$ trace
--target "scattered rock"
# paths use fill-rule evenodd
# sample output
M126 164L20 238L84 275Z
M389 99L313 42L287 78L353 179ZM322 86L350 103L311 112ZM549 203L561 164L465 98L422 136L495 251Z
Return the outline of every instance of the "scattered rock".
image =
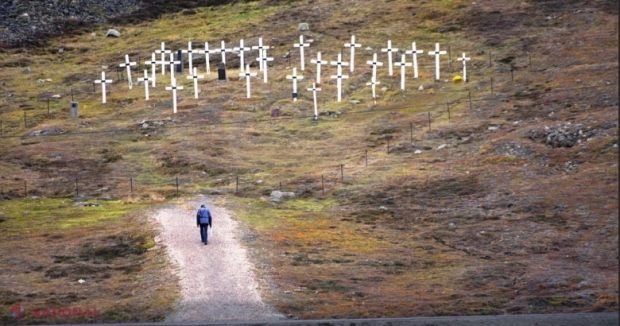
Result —
M419 91L423 91L424 89L423 85L420 85L418 89Z
M358 100L350 100L349 102L353 104L359 104L362 102Z
M499 129L499 126L490 126L489 125L488 130L493 131Z
M276 190L277 191L272 191L270 195L270 201L274 203L282 202L283 201L287 199L294 199L295 197L295 193L291 192L284 192Z
M542 142L555 148L562 147L572 147L582 142L597 136L600 134L604 136L607 129L617 126L617 123L610 122L602 124L596 128L591 127L587 127L582 124L572 124L568 122L563 124L559 124L551 127L546 126L541 130L530 130L526 133L526 137L534 141Z
M30 67L25 68L22 72L22 73L27 74L33 73L32 72L32 71Z
M415 149L414 154L420 154L423 152L420 150L416 150Z
M439 146L438 146L436 150L441 150L445 148L446 146L447 148L447 144L443 144Z
M388 90L388 87L385 87L385 86L380 89L385 92L386 91Z
M308 31L309 29L309 24L307 23L300 23L298 26L298 31Z
M114 29L109 29L106 35L106 37L115 37L117 38L121 36L121 33L118 31Z
M577 164L571 161L567 161L569 162L565 162L564 164L566 171L570 171L576 168L577 166Z

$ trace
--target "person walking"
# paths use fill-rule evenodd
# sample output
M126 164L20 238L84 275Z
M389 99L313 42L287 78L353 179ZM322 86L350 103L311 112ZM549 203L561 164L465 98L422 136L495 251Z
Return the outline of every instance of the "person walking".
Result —
M197 224L200 228L201 239L205 246L208 244L208 228L212 226L212 218L209 210L208 210L203 203L199 209L197 213Z

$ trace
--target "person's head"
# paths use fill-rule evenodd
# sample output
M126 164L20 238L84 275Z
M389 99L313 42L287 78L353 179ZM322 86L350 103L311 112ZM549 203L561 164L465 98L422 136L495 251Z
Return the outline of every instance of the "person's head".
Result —
M201 208L205 208L205 207L204 203L202 206L201 204Z

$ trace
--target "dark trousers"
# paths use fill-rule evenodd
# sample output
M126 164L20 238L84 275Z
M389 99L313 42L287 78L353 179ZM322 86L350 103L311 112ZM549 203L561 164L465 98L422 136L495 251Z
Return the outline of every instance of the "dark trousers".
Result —
M200 224L200 229L201 239L203 243L209 242L208 241L208 230L209 224Z

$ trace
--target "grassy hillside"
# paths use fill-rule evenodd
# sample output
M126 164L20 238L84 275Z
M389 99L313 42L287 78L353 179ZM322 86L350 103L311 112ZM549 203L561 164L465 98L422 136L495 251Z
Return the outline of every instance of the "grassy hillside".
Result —
M168 14L157 20L126 25L91 26L86 33L53 39L47 47L4 50L0 56L2 142L0 146L0 231L8 237L0 243L1 260L0 309L7 311L16 303L29 306L96 306L107 314L90 320L110 322L161 320L177 296L173 274L162 271L163 251L154 241L155 231L146 226L147 207L197 193L209 193L236 213L247 229L246 242L263 282L265 299L290 317L307 318L618 311L618 11L612 1L334 1L310 0L306 1L257 1L214 7L201 7ZM151 54L164 41L168 49L186 48L189 40L195 48L218 48L222 39L227 46L256 45L260 36L270 47L269 84L262 83L262 74L252 80L252 98L246 99L245 79L239 80L239 57L227 53L227 82L217 82L218 55L211 56L211 73L200 81L200 97L194 100L192 81L180 75L179 113L173 114L169 75L157 75L157 85L146 102L143 85L135 83ZM335 67L322 66L318 124L313 122L312 93L307 91L317 72L310 60L320 50L323 60L335 61L341 51L348 62L350 51L342 46L353 34L363 47L356 49L355 71L344 68L343 101L336 102ZM414 43L426 53L419 55L419 78L414 80L411 66L406 71L406 90L400 90L400 68L388 75L385 48L388 40L402 51ZM132 90L113 67L123 62L125 53L142 62ZM369 85L373 52L384 65L379 70L376 104ZM441 57L441 79L434 81L434 57L427 54L437 43L449 53ZM300 100L291 101L292 84L286 77L295 65L304 79L299 84ZM100 78L103 65L114 84L108 86L107 104L101 104L101 87L91 82ZM298 198L271 205L268 194L277 189L295 192ZM466 53L469 83L451 82L463 70L456 58ZM305 49L306 71L299 70L299 34L312 44ZM79 103L79 118L69 118L71 96ZM202 75L206 73L204 55L193 60ZM109 27L120 30L122 38L104 38ZM60 227L37 227L51 215ZM256 50L245 57L257 73ZM76 195L94 206L73 207ZM273 107L280 107L281 117L269 116ZM298 23L308 23L310 30L298 32ZM87 288L73 284L87 277ZM43 322L26 316L25 323Z

